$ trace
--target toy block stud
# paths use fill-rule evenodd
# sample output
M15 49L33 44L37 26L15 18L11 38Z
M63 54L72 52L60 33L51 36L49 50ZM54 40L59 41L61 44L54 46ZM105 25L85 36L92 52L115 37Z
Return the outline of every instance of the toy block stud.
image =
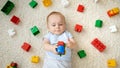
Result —
M106 47L101 41L96 38L91 42L92 45L101 52L103 52L106 48Z
M115 59L109 59L107 62L108 67L116 67L117 64Z
M77 32L81 32L83 28L83 26L78 24L76 24L75 27L75 31Z
M19 24L20 20L18 17L14 15L11 19L10 21L17 25Z
M64 45L66 44L62 41L58 41L58 46L61 45L65 46Z
M32 0L29 4L32 8L34 8L39 4L37 2Z
M78 56L81 58L87 57L86 56L86 54L84 50L81 50L77 52Z
M14 7L14 5L11 1L7 1L3 8L0 10L7 15L9 14Z
M101 28L103 23L103 21L101 20L96 20L95 25L97 27Z
M114 8L110 10L107 11L108 16L111 17L116 15L119 14L120 11L118 7Z
M39 28L38 30L37 26L35 26L31 28L31 32L32 32L34 36L40 33Z
M65 8L69 6L69 4L70 4L68 0L61 0L61 2L63 6L64 8L65 6Z
M108 28L112 31L110 32L117 32L117 28L114 24L113 26L111 26Z
M31 45L25 42L24 43L21 47L22 49L28 52L30 50L31 46Z
M8 31L9 36L13 37L16 33L14 29L14 28L10 29Z
M83 5L79 5L77 9L78 12L83 12L84 10L84 6Z
M50 0L43 0L43 5L46 7L48 7L52 5L52 1Z
M33 63L38 63L40 59L39 56L32 56L31 61Z

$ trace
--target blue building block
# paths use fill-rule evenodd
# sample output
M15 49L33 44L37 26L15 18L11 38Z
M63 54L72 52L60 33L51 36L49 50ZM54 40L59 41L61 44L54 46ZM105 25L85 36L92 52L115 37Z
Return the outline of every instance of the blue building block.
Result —
M14 7L14 3L10 2L12 1L7 1L7 2L1 10L1 11L7 15L9 14Z
M65 46L58 46L56 50L60 56L65 54Z

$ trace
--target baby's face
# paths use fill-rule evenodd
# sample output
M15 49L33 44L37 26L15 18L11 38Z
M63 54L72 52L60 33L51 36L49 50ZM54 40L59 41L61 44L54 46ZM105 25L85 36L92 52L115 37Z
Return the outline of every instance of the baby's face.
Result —
M57 34L57 35L61 34L65 31L66 27L66 25L64 19L59 15L53 15L49 16L48 20L48 24L47 24L49 31L53 33L53 34Z

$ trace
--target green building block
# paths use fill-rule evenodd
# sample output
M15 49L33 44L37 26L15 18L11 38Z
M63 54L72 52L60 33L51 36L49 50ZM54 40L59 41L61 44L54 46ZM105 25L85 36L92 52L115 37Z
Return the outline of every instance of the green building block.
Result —
M83 50L81 50L76 53L78 54L80 58L84 58L86 55L85 51Z
M39 28L38 30L37 26L35 26L31 28L31 32L32 32L34 36L40 33Z
M101 28L102 26L103 21L101 20L96 20L95 26Z
M12 1L7 1L3 8L0 10L3 12L7 15L9 14L14 7L14 3L10 2Z
M36 7L38 3L37 2L32 0L29 4L32 8L35 8Z

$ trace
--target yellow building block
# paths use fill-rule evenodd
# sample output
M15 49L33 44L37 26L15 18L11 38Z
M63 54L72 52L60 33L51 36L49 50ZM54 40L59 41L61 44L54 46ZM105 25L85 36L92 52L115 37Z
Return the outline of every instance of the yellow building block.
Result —
M39 56L32 56L31 61L33 63L38 63L40 59Z
M116 60L115 59L111 59L107 61L108 66L111 67L116 67L117 63L116 65Z
M112 9L115 14L118 14L119 12L119 8L117 7Z
M9 65L8 64L6 68L13 68L13 67Z
M46 7L48 7L52 5L52 1L50 0L43 0L43 5Z

